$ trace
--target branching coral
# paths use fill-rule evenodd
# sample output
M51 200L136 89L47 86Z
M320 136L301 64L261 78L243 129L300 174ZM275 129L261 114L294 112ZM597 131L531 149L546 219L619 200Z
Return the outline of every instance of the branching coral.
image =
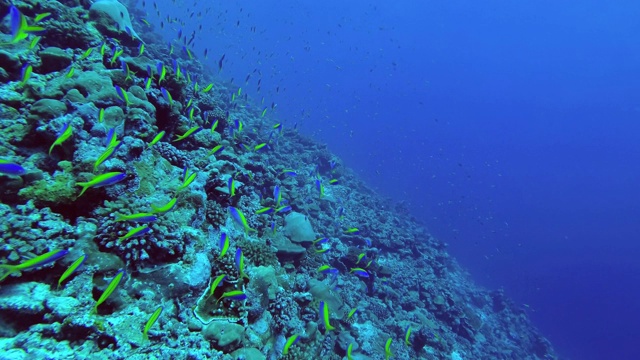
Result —
M300 309L298 305L288 294L282 291L277 294L275 300L269 303L269 307L268 309L272 316L273 320L272 326L276 333L287 334L293 334L301 327L300 316Z
M139 237L134 237L120 240L119 238L125 236L130 229L134 227L129 222L116 222L112 220L107 220L100 223L95 240L100 246L101 250L108 250L121 256L126 262L135 267L139 267L145 264L166 262L181 257L184 252L186 236L175 229L169 230L166 225L152 223L147 225L152 229L149 233Z

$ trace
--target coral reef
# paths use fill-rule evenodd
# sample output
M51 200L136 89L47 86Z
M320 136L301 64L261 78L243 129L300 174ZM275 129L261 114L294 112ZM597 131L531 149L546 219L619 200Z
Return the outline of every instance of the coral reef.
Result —
M198 58L185 49L168 49L165 41L142 21L141 10L115 0L85 1L0 1L0 12L31 26L17 30L2 25L0 57L0 219L0 352L3 358L28 359L68 358L255 359L342 359L350 348L354 359L383 358L386 339L392 338L391 350L397 358L452 359L555 359L551 345L531 326L524 311L499 292L489 292L475 286L446 251L401 204L392 204L375 193L321 144L282 125L279 118L266 114L232 85L213 81ZM340 179L318 196L317 183ZM285 350L286 340L295 335L298 341Z

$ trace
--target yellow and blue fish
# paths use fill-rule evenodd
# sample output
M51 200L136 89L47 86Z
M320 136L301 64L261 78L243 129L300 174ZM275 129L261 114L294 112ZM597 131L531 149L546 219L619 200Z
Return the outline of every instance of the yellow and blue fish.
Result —
M220 250L220 252L219 259L223 257L226 253L227 252L230 245L230 242L228 237L226 233L222 231L219 244Z
M35 268L55 261L59 259L68 254L68 250L61 249L57 250L54 250L25 261L23 263L16 265L0 264L0 281L2 281L6 278L13 273L26 270Z
M168 203L164 205L158 206L151 204L152 212L155 213L164 213L170 211L175 205L177 201L177 198L172 198Z
M21 72L21 81L19 85L24 86L29 79L30 79L33 72L33 68L32 65L27 63L22 67Z
M98 306L105 302L107 299L113 292L120 282L125 274L125 269L120 269L111 281L94 306L92 310L93 313L96 313Z
M65 123L60 131L58 136L54 142L49 149L49 156L56 145L60 145L65 141L70 138L73 132L73 128L69 123Z
M145 326L143 330L143 338L148 341L148 332L157 320L161 314L163 310L163 306L160 306L151 316L145 325Z
M19 164L11 162L7 160L0 159L0 174L15 176L18 176L23 175L26 173L26 169Z
M235 260L236 268L241 278L248 278L244 271L244 257L241 248L238 247L236 251L235 258Z
M238 224L242 225L246 233L250 232L251 231L256 232L258 231L250 227L244 215L241 210L231 206L228 208L233 218Z
M129 106L130 104L129 98L127 92L119 86L117 85L114 86L118 98L124 102L126 106Z
M288 338L284 346L283 351L283 355L287 355L289 352L289 350L293 344L294 344L299 340L299 336L298 334L294 334Z
M212 280L209 292L208 298L210 298L214 293L218 286L225 280L226 277L227 276L223 274L216 277L216 278Z
M152 213L134 213L136 214L125 215L119 214L115 214L115 221L118 222L124 221L139 222L145 223L148 222L153 222L157 220L159 218Z
M59 279L57 288L59 289L61 285L67 278L71 276L76 269L81 266L84 261L87 255L83 254L75 261L71 264L67 270L63 273Z
M128 174L121 172L111 172L99 175L98 175L91 180L87 182L77 182L76 185L83 188L81 192L78 196L79 198L88 188L94 188L112 185L125 179Z
M234 291L225 292L216 302L216 303L224 299L237 300L245 300L248 296L243 292L239 290L232 290Z
M330 324L330 317L328 305L325 301L320 301L320 316L327 331L333 330L336 328Z
M120 241L128 239L134 237L139 237L144 235L150 231L152 230L146 225L142 225L144 226L139 226L130 230L128 233L118 238L118 241Z

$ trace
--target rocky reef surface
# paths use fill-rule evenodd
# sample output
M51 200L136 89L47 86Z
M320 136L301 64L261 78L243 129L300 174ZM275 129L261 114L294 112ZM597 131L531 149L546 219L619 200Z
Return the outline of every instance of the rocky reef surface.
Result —
M165 41L118 1L1 1L0 14L6 14L0 37L0 281L0 357L4 359L490 359L556 359L552 347L528 321L526 312L499 292L478 288L449 255L443 242L436 239L401 205L377 195L323 145L289 128L231 84L217 83L189 51L169 51Z

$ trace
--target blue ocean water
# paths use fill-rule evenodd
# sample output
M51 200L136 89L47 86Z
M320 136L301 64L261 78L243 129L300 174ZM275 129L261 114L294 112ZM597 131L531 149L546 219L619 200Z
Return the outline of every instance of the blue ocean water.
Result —
M585 0L578 2L536 1L401 1L390 3L329 1L318 2L234 1L215 3L157 2L163 12L210 11L206 41L200 36L194 47L208 50L212 69L224 53L226 59L219 77L232 80L284 119L287 124L322 141L382 193L409 206L437 237L448 243L452 253L479 283L490 288L502 287L510 297L529 307L529 315L562 355L574 359L640 359L635 319L640 319L638 217L638 136L640 51L637 46L639 3Z

